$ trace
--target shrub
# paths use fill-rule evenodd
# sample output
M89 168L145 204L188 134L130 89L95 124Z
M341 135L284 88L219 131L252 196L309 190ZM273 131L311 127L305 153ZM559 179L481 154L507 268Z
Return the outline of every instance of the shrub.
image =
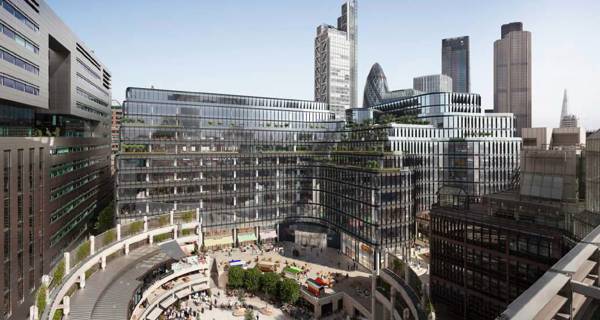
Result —
M193 229L183 229L181 232L182 236L187 236L191 235L195 233L195 230Z
M159 218L159 224L160 226L164 226L168 224L170 221L170 217L166 216L162 216L160 217Z
M53 281L51 281L55 284L57 284L61 283L65 273L65 264L64 260L61 260L56 267L53 274Z
M115 241L116 237L116 230L112 229L107 231L106 231L104 235L104 245L107 245Z
M77 248L76 257L78 262L83 260L89 256L90 252L90 243L89 241L85 241L84 243L80 245L78 249Z
M161 242L168 240L172 238L171 233L164 233L166 234L161 234L157 235L154 237L154 241L158 243Z
M193 211L188 211L182 214L182 220L185 222L189 222L194 220L195 216L195 212Z
M41 285L37 293L36 303L38 310L38 317L42 317L41 316L46 307L47 299L47 289L45 285Z
M54 313L53 320L62 320L63 318L63 310L61 309L59 309Z
M143 230L144 222L142 221L137 221L130 224L129 229L130 234L135 234Z

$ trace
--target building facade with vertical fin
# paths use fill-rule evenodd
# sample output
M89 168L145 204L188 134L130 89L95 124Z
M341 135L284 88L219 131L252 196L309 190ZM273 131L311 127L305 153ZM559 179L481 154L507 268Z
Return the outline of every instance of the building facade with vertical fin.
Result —
M58 18L45 1L23 0L0 0L0 164L3 184L0 195L3 201L2 210L0 245L3 249L0 253L0 314L2 319L25 319L41 277L72 243L88 233L88 222L105 204L112 192L110 176L110 129L111 73L88 47Z
M319 102L325 102L329 104L331 109L340 120L344 118L346 109L357 106L356 79L357 75L356 64L356 54L357 32L356 25L357 5L355 0L351 0L342 5L342 14L337 21L337 27L325 24L321 25L317 28L317 35L315 39L315 100Z
M494 112L509 112L514 114L516 133L519 137L523 128L532 128L532 89L531 74L532 70L531 49L531 32L523 30L523 25L519 22L502 25L501 32L501 39L494 42Z

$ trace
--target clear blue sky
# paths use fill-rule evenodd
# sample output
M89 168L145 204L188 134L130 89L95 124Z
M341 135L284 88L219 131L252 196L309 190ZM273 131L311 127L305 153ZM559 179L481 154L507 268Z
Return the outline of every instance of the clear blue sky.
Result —
M176 0L162 1L140 0L48 0L50 5L111 70L113 75L113 98L122 100L127 86L136 86L212 92L309 99L313 98L313 45L316 26L322 23L335 24L343 0L201 0ZM482 94L484 105L491 108L493 103L493 42L499 38L501 23L522 21L526 30L531 31L533 40L533 125L557 126L559 120L563 89L568 88L571 110L580 116L587 128L600 128L600 17L600 0L561 1L557 0L450 1L408 0L359 0L358 30L359 96L361 101L365 78L372 64L379 61L385 71L391 89L411 87L413 76L441 73L441 38L466 35L471 36L471 61L472 91Z

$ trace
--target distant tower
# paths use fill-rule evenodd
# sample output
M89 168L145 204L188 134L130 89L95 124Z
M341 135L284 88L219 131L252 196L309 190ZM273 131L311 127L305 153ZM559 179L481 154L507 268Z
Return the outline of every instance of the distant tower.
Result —
M337 117L341 118L345 117L345 110L351 107L357 107L356 77L357 79L356 55L357 29L356 25L357 5L356 0L349 0L342 7L342 14L337 21L337 27L325 24L321 25L317 28L317 35L315 39L315 100L329 103L331 110L335 112Z
M523 31L523 26L521 22L516 22L507 24L501 26L501 39L494 41L494 111L502 113L513 113L515 118L516 135L520 137L522 128L531 128L532 124L531 68L532 64L531 55L531 33L527 31Z
M568 102L567 91L565 88L564 93L562 107L560 123L560 128L577 128L578 126L578 121L577 117L573 114L570 114L568 108Z
M470 93L470 55L469 36L464 36L462 37L450 38L442 40L442 73L452 78L453 89L452 91L457 92Z

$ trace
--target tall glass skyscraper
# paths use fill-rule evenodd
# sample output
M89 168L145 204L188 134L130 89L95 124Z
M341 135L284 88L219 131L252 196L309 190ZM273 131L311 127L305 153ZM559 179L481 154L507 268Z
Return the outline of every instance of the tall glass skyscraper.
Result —
M453 91L466 93L470 92L470 53L469 38L467 35L462 37L450 38L442 40L442 73L451 77L453 82Z
M338 118L343 119L346 109L357 106L356 79L357 75L356 64L356 44L357 40L356 23L357 5L355 0L351 0L342 5L342 15L338 18L337 27L325 24L321 25L317 28L317 35L315 39L315 101L328 103Z
M531 128L532 124L531 68L532 64L531 55L531 33L527 31L523 31L522 23L518 22L502 25L501 32L501 39L494 42L494 108L495 112L509 112L515 114L515 122L516 134L520 137L522 128Z

